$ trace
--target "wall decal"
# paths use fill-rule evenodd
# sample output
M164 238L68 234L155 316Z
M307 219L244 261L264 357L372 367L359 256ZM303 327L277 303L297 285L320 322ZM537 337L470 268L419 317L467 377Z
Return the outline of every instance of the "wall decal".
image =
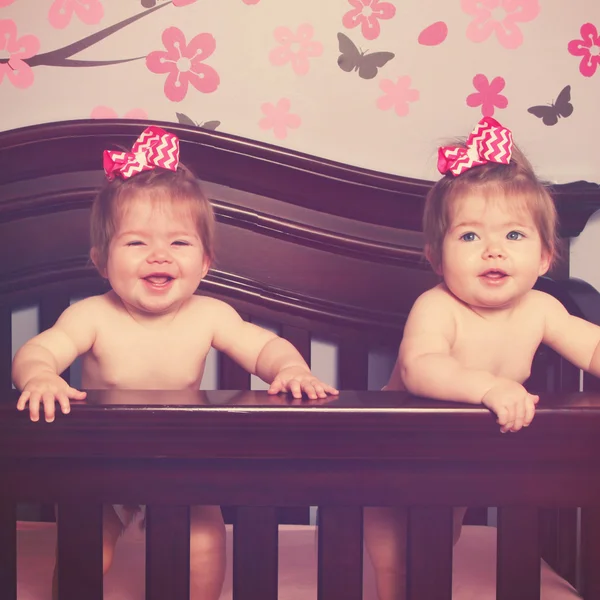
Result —
M580 62L579 69L581 74L586 77L590 77L594 75L600 63L600 37L596 27L591 23L586 23L581 26L580 31L581 39L571 40L568 45L568 50L571 55L582 57Z
M445 41L448 33L448 28L445 22L439 21L430 25L426 28L422 30L418 37L418 43L422 45L431 46L435 46L440 44Z
M473 79L473 85L478 91L469 95L466 100L467 105L474 108L481 105L482 109L481 111L483 116L493 116L496 107L502 109L508 107L508 99L500 93L505 88L505 80L501 77L495 77L490 83L484 74L477 74Z
M486 40L494 33L502 46L508 49L515 49L523 43L523 35L519 27L519 23L533 21L540 13L539 0L487 0L483 2L479 0L461 0L461 7L464 12L475 17L467 27L467 38L474 42L482 42Z
M221 122L217 120L213 120L204 122L199 124L183 113L176 112L176 116L179 123L190 126L212 130L216 130L218 126L220 126Z
M90 118L95 119L108 119L119 118L117 111L110 107L106 106L95 106L90 115ZM139 119L141 120L148 119L148 115L146 111L140 108L134 108L125 113L122 118L129 119Z
M377 52L369 53L359 50L355 44L344 34L340 32L337 35L339 43L339 49L341 53L337 61L340 68L346 72L357 71L359 76L364 79L373 79L378 73L378 69L395 57L395 54L390 52Z
M69 25L74 13L84 23L89 25L99 23L104 15L104 10L100 0L86 0L84 3L79 0L54 0L49 10L48 16L48 20L53 27L59 29L64 29Z
M34 80L34 75L28 60L35 56L39 50L40 44L39 40L36 36L29 34L18 37L16 24L10 19L0 20L0 50L5 54L9 54L8 58L0 59L0 85L6 75L9 81L17 88L23 89L32 85Z
M528 112L539 118L541 118L543 123L548 126L555 125L560 117L569 117L572 113L574 108L570 101L571 99L570 92L571 88L568 84L560 92L555 102L548 105L539 105L528 108Z
M265 116L259 122L259 127L264 130L272 129L276 138L281 139L286 139L288 132L288 128L296 129L300 126L301 120L299 116L289 112L291 105L290 100L286 98L281 98L276 105L269 103L263 103L260 108Z
M212 55L216 47L216 41L210 33L200 33L187 43L184 33L176 27L169 27L163 31L162 41L167 51L152 51L146 58L146 65L151 72L158 74L168 74L164 84L164 92L166 97L173 102L179 102L185 98L190 84L199 91L205 93L210 93L216 90L220 82L220 77L214 68L202 62Z
M395 14L396 10L394 5L390 2L385 2L378 0L347 0L354 8L346 13L342 19L342 23L347 29L351 29L360 25L362 34L367 40L372 40L377 38L380 34L380 27L379 20L391 19Z
M319 42L312 39L314 32L312 25L305 23L298 27L296 34L288 27L281 26L276 28L274 32L275 39L280 45L278 46L269 53L269 59L272 65L277 66L283 66L289 61L295 73L299 75L304 75L308 73L310 66L309 58L321 56L323 49L323 45Z
M411 80L409 76L398 77L395 83L389 79L384 79L380 82L379 87L385 93L377 101L377 107L381 110L388 110L393 108L397 116L403 117L408 115L409 111L409 103L419 100L421 94L418 90L410 88Z

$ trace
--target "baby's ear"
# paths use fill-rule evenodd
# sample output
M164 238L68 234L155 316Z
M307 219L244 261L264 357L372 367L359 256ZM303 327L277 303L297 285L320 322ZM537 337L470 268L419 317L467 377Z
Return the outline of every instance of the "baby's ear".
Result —
M106 271L106 267L99 267L100 263L99 258L100 254L97 248L93 247L90 251L90 257L94 265L98 271L101 276L106 279L107 278Z
M441 265L437 259L432 252L430 244L426 244L424 248L424 254L427 260L430 264L433 270L437 275L441 276L443 275Z
M539 270L539 276L545 275L549 270L553 263L554 259L554 254L545 250L542 250L542 253Z

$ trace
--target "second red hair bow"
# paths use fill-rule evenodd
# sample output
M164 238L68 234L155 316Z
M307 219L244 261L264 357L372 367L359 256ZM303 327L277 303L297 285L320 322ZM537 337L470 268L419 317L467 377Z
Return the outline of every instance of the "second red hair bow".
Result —
M443 174L449 172L457 176L473 167L490 162L509 164L511 158L513 145L512 132L490 117L484 117L479 122L466 141L466 147L460 146L450 146L440 147L438 151L438 170Z
M156 126L151 126L145 129L134 144L130 152L105 150L103 154L103 167L110 182L117 176L127 179L141 172L159 167L176 172L179 162L179 141L177 137Z

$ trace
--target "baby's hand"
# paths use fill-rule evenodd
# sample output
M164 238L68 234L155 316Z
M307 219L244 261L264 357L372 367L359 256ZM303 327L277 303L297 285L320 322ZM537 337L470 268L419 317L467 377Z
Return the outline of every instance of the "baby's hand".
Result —
M514 431L518 431L523 427L527 427L531 422L535 413L535 405L539 401L539 397L528 393L526 389L520 384L516 382L507 380L503 380L488 391L482 399L482 403L497 415L497 422L501 428L501 432Z
M322 382L309 371L301 367L289 367L280 371L274 379L268 391L269 394L276 394L283 391L287 391L291 392L294 398L301 398L303 392L307 395L309 399L326 398L328 394L336 395L340 392L331 386Z
M69 399L83 400L86 396L86 392L80 391L70 386L64 379L57 375L49 373L44 374L33 378L26 383L17 403L17 409L23 411L29 401L30 417L32 421L39 421L40 405L43 405L46 423L54 421L55 415L55 401L58 401L62 411L65 415L70 412L70 404Z

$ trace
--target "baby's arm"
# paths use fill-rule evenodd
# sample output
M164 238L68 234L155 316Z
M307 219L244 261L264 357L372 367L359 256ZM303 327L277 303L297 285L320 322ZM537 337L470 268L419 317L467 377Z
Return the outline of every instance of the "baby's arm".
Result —
M398 361L392 377L400 377L407 390L414 394L441 400L449 400L485 405L497 415L497 421L503 431L515 431L529 424L533 418L537 397L529 394L519 382L496 376L492 373L482 369L466 368L452 355L451 351L456 332L456 322L450 305L451 301L438 288L424 294L417 300L409 314L399 352Z
M30 417L32 421L39 421L40 404L44 407L45 421L52 422L55 416L55 401L58 401L63 413L70 412L70 399L85 399L86 393L69 386L60 375L75 359L79 355L90 349L94 340L94 333L86 299L66 309L53 327L37 335L22 346L13 358L12 375L15 386L22 391L17 403L17 408L23 411L29 402Z
M538 292L539 300L545 319L544 340L541 340L574 365L600 378L600 327L583 319L571 315L559 301L550 295Z
M291 343L275 334L242 319L234 309L225 303L213 301L215 313L213 318L215 326L213 344L215 348L224 352L248 371L255 374L270 384L269 393L274 394L284 391L290 391L295 398L301 398L303 392L311 399L323 398L330 394L338 394L337 390L322 382L311 373L310 369L300 354Z

